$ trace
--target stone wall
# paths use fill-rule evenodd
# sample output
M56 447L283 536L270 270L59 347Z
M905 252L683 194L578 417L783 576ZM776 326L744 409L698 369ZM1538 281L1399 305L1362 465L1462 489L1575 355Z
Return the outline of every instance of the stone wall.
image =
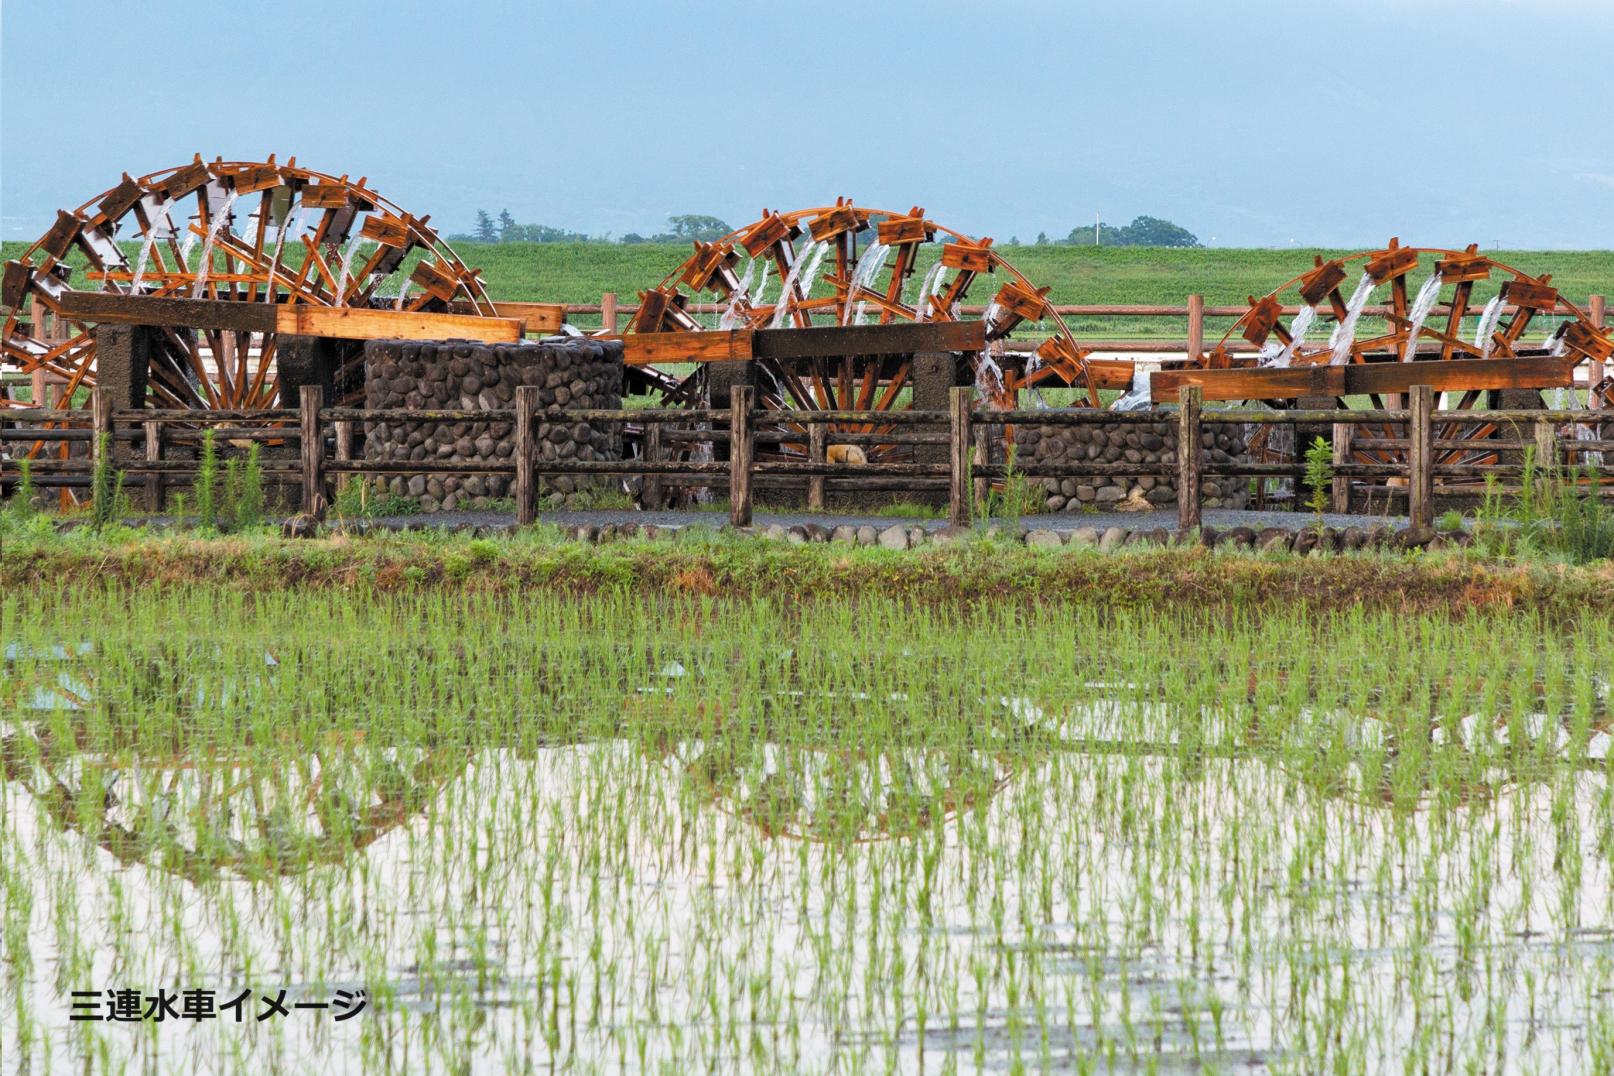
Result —
M619 409L623 382L623 344L583 337L554 337L535 342L488 344L459 341L369 341L365 348L365 407L373 409L405 408L483 410L513 408L517 385L539 387L539 409ZM415 422L365 423L364 459L379 461L511 461L514 450L512 422ZM497 499L513 495L513 478L493 475L386 476L385 485L395 494L418 498L426 511L485 507ZM541 459L621 459L621 427L544 421L540 418L536 435ZM568 504L583 490L614 482L609 476L545 476L540 483L541 494L557 495Z
M1018 436L1018 457L1029 462L1054 464L1068 459L1112 463L1158 464L1175 471L1178 427L1172 422L1135 424L1113 422L1071 427L1045 425L1023 429ZM1119 508L1166 508L1176 504L1175 478L1140 476L1041 479L1048 511L1115 510ZM1224 464L1243 457L1244 437L1239 427L1220 424L1206 427L1202 433L1205 465ZM1247 479L1205 477L1201 483L1204 507L1244 508L1247 500Z

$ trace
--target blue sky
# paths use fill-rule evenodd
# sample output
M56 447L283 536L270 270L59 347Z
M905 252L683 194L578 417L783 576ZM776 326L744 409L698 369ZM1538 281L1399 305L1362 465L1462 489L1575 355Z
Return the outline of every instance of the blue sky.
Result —
M1392 234L1423 245L1614 247L1614 4L1604 0L1359 0L1349 3L951 3L548 3L275 0L271 2L0 0L0 236L33 239L61 206L77 205L119 179L205 156L255 160L273 151L321 170L365 175L388 198L452 231L468 228L476 207L588 232L655 232L672 212L712 213L738 225L772 209L821 204L842 194L885 209L923 205L935 219L970 234L1023 238L1147 213L1174 219L1216 245L1380 245Z

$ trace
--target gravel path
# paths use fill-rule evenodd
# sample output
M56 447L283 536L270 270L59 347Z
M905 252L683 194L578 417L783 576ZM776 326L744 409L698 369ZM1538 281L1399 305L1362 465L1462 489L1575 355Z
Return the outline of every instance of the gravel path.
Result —
M727 515L721 512L600 510L544 512L539 522L568 527L637 524L671 527L700 526L717 529L727 525ZM1088 526L1101 530L1114 526L1131 530L1176 529L1176 511L1065 513L1022 516L1021 529L1044 529L1065 532ZM355 530L461 529L480 528L492 531L509 529L515 526L510 513L467 511L380 517L362 522ZM939 530L947 526L945 519L915 519L887 515L756 511L752 524L759 529L774 523L785 527L813 523L829 527L871 525L881 529L896 524ZM1208 509L1203 512L1204 524L1222 529L1242 525L1257 530L1268 527L1298 529L1313 522L1310 513ZM1398 529L1407 526L1407 517L1328 513L1323 517L1326 525L1337 528L1385 524Z

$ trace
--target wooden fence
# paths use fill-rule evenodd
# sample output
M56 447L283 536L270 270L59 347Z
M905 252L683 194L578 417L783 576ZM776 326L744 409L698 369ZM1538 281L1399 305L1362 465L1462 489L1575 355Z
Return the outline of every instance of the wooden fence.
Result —
M1184 332L1182 337L1092 338L1077 332L1076 336L1083 347L1093 351L1119 351L1144 354L1202 354L1207 346L1207 319L1237 319L1249 312L1249 305L1206 305L1203 295L1190 293L1182 304L1055 304L1050 308L1061 317L1103 319L1110 322L1141 318L1183 318ZM599 303L564 305L566 315L598 316L605 332L615 333L638 311L638 305L620 303L617 294L604 292ZM1606 302L1603 294L1591 294L1580 307L1595 327L1605 326ZM722 314L727 308L725 304L691 302L686 308L691 313ZM1238 354L1258 352L1259 348L1236 335L1228 341L1228 352ZM1380 317L1394 309L1379 303L1363 308L1364 317ZM961 308L963 316L976 319L985 312L985 305L966 305ZM1557 308L1549 314L1566 315L1571 310L1561 298ZM1285 317L1297 315L1302 307L1289 305L1281 308ZM1466 316L1477 319L1481 312L1477 307ZM1019 343L1034 347L1039 340L1026 340Z
M1412 525L1431 526L1435 478L1470 480L1519 476L1527 448L1546 467L1614 448L1614 441L1562 439L1559 426L1587 423L1586 411L1485 411L1486 420L1524 433L1483 441L1486 448L1520 461L1472 465L1442 461L1441 453L1471 452L1477 443L1439 436L1445 423L1473 423L1474 411L1436 412L1431 388L1414 386L1405 410L1205 410L1198 387L1183 387L1178 408L1124 412L1088 410L976 410L970 388L954 388L946 411L758 411L753 387L736 386L728 409L538 410L536 387L520 386L512 409L480 410L359 409L326 407L319 386L302 388L299 408L263 411L111 409L98 391L89 414L26 408L0 412L0 443L14 449L79 442L89 450L76 458L37 458L30 466L38 486L89 486L102 454L143 493L147 510L161 511L167 483L195 479L199 460L165 458L168 446L199 444L205 427L220 441L297 443L299 456L264 460L263 473L300 488L301 510L321 516L328 505L330 478L345 475L501 475L513 480L516 521L525 525L538 519L539 479L544 476L640 476L647 505L659 505L664 483L727 488L732 524L749 525L757 485L805 489L809 507L823 507L827 492L871 489L947 492L949 522L967 525L994 483L1018 476L1025 479L1153 476L1176 483L1178 526L1186 530L1201 523L1201 485L1205 478L1300 478L1304 463L1236 461L1207 465L1202 434L1215 424L1331 426L1334 434L1331 499L1335 511L1348 510L1353 483L1368 479L1404 479ZM988 429L1029 425L1147 424L1173 422L1178 430L1176 462L1153 464L1070 459L1014 465L988 462ZM379 461L354 458L355 424L396 421L514 423L514 457L496 461ZM542 459L537 435L540 422L636 425L643 430L643 455L623 460ZM831 462L831 444L929 445L930 461ZM807 459L758 458L757 447L787 443L807 447ZM1394 450L1392 463L1351 462L1354 447ZM711 461L689 459L688 446L703 443L727 448ZM17 464L0 458L0 484L15 485ZM1383 437L1385 426L1404 426L1405 437ZM1371 438L1354 433L1362 425L1380 427Z

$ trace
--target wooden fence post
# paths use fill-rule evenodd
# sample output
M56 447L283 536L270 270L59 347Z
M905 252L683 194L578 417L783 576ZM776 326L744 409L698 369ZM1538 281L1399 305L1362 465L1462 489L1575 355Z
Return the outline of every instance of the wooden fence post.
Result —
M617 295L613 292L604 292L601 297L601 321L603 330L607 333L615 334L618 330Z
M1188 385L1179 389L1179 421L1177 455L1178 530L1185 533L1201 526L1201 484L1203 453L1202 422L1203 391L1201 387Z
M161 462L163 428L162 423L155 420L146 420L143 424L145 446L144 451L146 463L156 464ZM155 470L147 475L145 486L146 506L149 513L160 513L165 507L165 488L163 476L160 472Z
M976 450L975 461L983 465L991 463L991 450L989 429L987 425L972 423ZM990 492L990 479L983 476L974 478L974 509L983 514L987 514Z
M1432 437L1433 390L1429 385L1414 385L1409 394L1410 413L1409 426L1409 523L1415 533L1425 533L1433 528L1433 462Z
M324 405L324 391L321 385L301 385L299 393L300 450L302 485L302 511L318 518L323 517L327 504L323 483L323 440L319 413Z
M351 420L339 420L333 423L335 438L335 457L338 462L352 462L353 440L353 424Z
M755 389L749 385L736 385L731 388L729 465L730 469L730 523L736 527L750 526L752 519L752 473L753 450L751 416Z
M1192 361L1202 354L1204 349L1204 297L1200 294L1189 294L1188 299L1188 319L1187 358Z
M91 457L94 464L98 467L104 464L110 464L114 451L111 442L112 428L110 396L100 387L92 389L92 428Z
M537 519L536 458L535 428L538 405L539 387L534 385L520 385L516 387L514 436L516 521L521 526L531 525Z
M1599 293L1590 295L1588 305L1588 316L1593 327L1600 329L1605 328L1605 297ZM1603 362L1593 361L1588 364L1588 387L1594 389L1602 381L1605 371ZM1597 408L1601 406L1601 398L1597 392L1593 391L1589 393L1588 407Z
M826 459L827 428L824 423L814 422L809 425L809 461L816 464L823 464ZM807 506L810 510L823 510L825 506L825 475L812 475L808 479Z
M1355 427L1352 423L1338 422L1333 424L1332 435L1332 462L1335 468L1349 463ZM1352 483L1350 477L1336 474L1332 481L1332 509L1335 513L1344 514L1350 512L1351 492Z
M663 424L658 422L648 422L644 429L644 462L660 464L663 460L662 445ZM642 501L644 508L654 510L664 508L663 491L663 480L660 475L647 473L644 477L642 491Z
M1552 422L1544 420L1536 420L1533 424L1534 429L1535 455L1536 467L1542 471L1551 471L1557 467L1556 428Z
M966 386L954 386L949 391L949 525L953 527L966 527L970 525L972 510L972 493L970 477L970 459L973 388Z

